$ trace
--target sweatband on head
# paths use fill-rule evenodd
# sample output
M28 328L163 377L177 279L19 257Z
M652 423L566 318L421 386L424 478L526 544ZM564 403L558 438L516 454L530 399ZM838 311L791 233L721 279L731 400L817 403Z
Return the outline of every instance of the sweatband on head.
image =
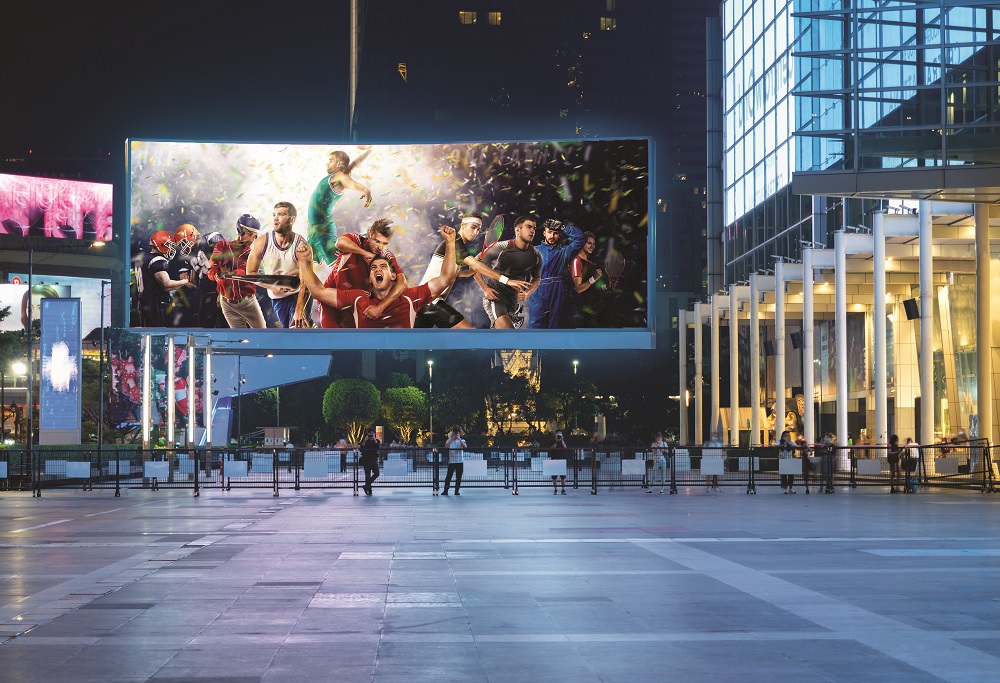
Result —
M463 226L467 224L475 224L480 227L481 227L483 223L481 219L474 216L470 216L466 217L462 217L461 224Z

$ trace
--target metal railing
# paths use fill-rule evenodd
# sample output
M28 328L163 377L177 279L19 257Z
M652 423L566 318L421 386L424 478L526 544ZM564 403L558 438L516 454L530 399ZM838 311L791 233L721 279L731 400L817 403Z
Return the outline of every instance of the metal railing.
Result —
M671 445L665 449L595 446L551 453L548 449L467 449L462 457L462 488L504 488L516 496L521 487L562 487L562 475L567 489L585 489L596 495L601 488L630 487L676 493L681 488L741 488L751 495L760 486L784 486L792 476L791 489L834 492L838 487L897 486L908 491L935 486L997 491L993 448L984 440L906 448L894 475L885 446L861 446L796 449L794 458L781 458L775 446L746 448ZM147 489L172 488L191 489L196 496L201 489L270 488L276 497L282 489L350 488L356 496L364 489L365 473L359 449L164 449L97 452L94 448L74 450L33 447L30 460L26 451L15 449L0 450L0 490L27 489L40 496L44 487L79 486L85 489ZM448 468L449 454L440 449L387 447L378 450L376 488L424 488L439 493Z

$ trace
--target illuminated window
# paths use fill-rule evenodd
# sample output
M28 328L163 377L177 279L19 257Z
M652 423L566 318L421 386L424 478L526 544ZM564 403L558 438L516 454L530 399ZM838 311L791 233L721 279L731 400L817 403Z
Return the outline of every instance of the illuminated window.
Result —
M501 12L497 11L495 12L488 12L488 21L489 25L496 26L501 25Z
M601 17L600 22L600 30L605 31L612 30L616 30L616 19L612 17Z
M460 23L466 25L472 25L476 23L477 19L477 13L473 11L459 11L459 17Z

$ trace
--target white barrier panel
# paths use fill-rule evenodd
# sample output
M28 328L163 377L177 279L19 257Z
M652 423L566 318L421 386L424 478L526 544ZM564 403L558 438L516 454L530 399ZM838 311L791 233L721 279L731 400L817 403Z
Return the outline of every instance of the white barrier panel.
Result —
M708 476L723 475L725 460L723 456L713 455L703 456L701 460L701 475Z
M250 467L252 471L259 473L272 471L274 464L274 457L272 453L263 453L255 452L251 454L251 460Z
M386 476L406 476L409 472L409 467L410 461L404 460L386 460L382 468L381 473Z
M88 462L67 462L66 467L66 474L68 478L80 478L89 479L91 476L91 464Z
M546 459L542 461L542 471L544 476L566 476L566 460L551 460L546 458ZM534 468L534 459L533 461L533 470Z
M463 467L463 478L474 478L479 477L483 478L487 476L487 462L482 459L478 460L465 460Z
M485 458L482 453L465 452L463 455L463 462L468 463L472 461L481 461Z
M0 462L0 479L6 479L8 476L8 464L5 462Z
M119 470L123 476L127 476L131 474L131 466L129 460L114 460L107 463L108 468L107 473L112 476L118 474Z
M934 461L935 472L938 474L958 474L958 460L951 458L936 458Z
M179 472L181 474L187 474L189 475L194 473L194 460L187 456L178 456Z
M798 476L802 474L802 461L798 459L779 459L778 466L779 475L789 475Z
M328 464L328 456L324 454L317 455L311 454L307 454L304 459L303 474L304 478L326 478L329 473Z
M63 460L47 460L45 464L45 475L66 475L66 467L67 461Z
M675 467L675 471L680 472L689 472L691 468L690 454L688 449L681 449L679 448L674 450Z
M224 472L226 477L233 478L242 478L248 476L248 465L247 461L241 460L232 460L226 459L224 466Z
M621 462L621 471L622 475L634 475L641 476L645 474L646 466L645 460L633 459L623 459Z
M877 459L863 459L857 461L857 474L866 476L879 475L882 473L882 462Z
M169 462L146 462L144 465L144 477L148 478L167 479L169 474Z

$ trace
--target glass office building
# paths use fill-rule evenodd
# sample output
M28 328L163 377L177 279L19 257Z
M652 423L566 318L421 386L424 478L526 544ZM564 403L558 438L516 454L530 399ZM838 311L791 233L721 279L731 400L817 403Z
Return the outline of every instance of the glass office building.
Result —
M990 355L976 350L993 346L990 324L1000 302L992 304L991 276L1000 266L990 255L990 232L1000 233L1000 75L1000 3L941 0L725 0L719 26L720 138L717 143L721 180L713 189L724 199L721 219L708 225L710 300L685 314L688 324L712 326L712 353L718 356L718 326L738 324L742 343L731 343L730 405L748 406L755 423L758 408L772 419L805 393L806 403L818 403L841 441L864 430L882 444L890 430L927 441L965 432L992 437L994 396ZM745 420L729 420L718 381L719 358L711 358L711 409L695 421L695 439L722 423L735 445ZM751 298L760 302L760 348L744 326ZM750 427L750 444L769 440L767 418ZM748 391L754 353L759 354L760 386ZM788 342L791 332L809 339L801 363L795 359L802 350ZM816 301L811 316L803 312L806 289ZM809 438L816 438L817 424L808 424ZM815 372L803 372L811 356Z

